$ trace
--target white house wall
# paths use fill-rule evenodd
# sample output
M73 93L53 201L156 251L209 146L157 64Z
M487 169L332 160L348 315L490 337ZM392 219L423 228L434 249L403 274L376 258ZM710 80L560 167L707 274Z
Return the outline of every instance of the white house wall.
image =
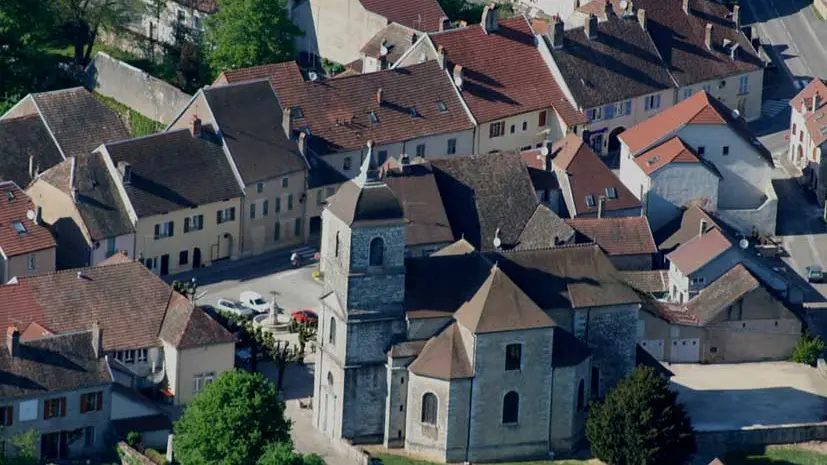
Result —
M733 110L737 110L748 122L760 118L761 112L764 70L760 69L747 73L743 73L732 76L710 80L679 88L677 96L679 102L684 100L692 94L705 90L711 95L719 100ZM747 77L748 88L746 93L740 93L740 78ZM689 95L687 89L692 92Z
M703 165L699 163L672 163L651 174L651 186L646 194L644 203L646 210L646 214L652 230L657 230L672 220L679 217L682 211L682 207L688 207L694 200L709 199L709 205L716 205L718 200L718 186L719 178Z

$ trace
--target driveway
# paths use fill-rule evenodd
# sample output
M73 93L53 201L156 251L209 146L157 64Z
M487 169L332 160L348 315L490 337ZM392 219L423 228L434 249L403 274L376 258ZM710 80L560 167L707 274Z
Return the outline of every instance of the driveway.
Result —
M699 431L722 431L761 426L809 423L827 421L827 384L813 367L787 362L762 362L756 363L707 365L691 364L674 364L667 367L676 375L671 379L672 386L679 394L678 400L684 404L692 420L694 428Z

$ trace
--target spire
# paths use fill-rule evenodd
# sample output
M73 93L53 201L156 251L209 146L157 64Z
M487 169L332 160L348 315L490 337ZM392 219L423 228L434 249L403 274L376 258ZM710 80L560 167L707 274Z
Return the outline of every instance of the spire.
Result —
M363 189L366 185L380 182L379 173L379 169L376 164L376 161L373 154L373 141L368 139L367 145L367 153L362 163L359 174L355 180L356 184Z

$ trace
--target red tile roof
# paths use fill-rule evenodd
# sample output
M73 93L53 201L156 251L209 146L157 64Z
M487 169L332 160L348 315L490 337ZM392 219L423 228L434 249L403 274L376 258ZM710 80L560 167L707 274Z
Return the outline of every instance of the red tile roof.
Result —
M473 123L464 108L447 74L433 60L413 66L327 80L306 82L274 86L283 108L300 107L301 117L293 117L293 127L297 129L305 127L310 129L310 144L319 154L362 149L369 139L377 145L399 142L432 135L473 129ZM369 113L375 114L378 122L374 124L369 120ZM382 89L382 105L377 102L378 89ZM438 102L445 103L446 110L441 112Z
M678 268L683 275L688 275L699 269L734 246L723 234L719 229L713 229L706 233L696 237L685 243L666 257Z
M442 30L443 21L449 19L439 4L436 0L408 0L404 1L394 0L360 0L361 4L367 10L385 17L389 22L395 22L423 32L434 32Z
M295 61L284 62L224 71L219 76L215 81L214 85L228 84L268 78L274 86L281 85L299 83L305 81L298 65Z
M569 184L569 194L575 205L568 205L570 215L573 216L597 212L599 196L607 196L606 188L615 188L617 199L607 199L604 205L604 211L608 211L642 207L640 202L586 144L576 134L571 134L565 138L553 144L550 154L554 168L558 171L558 181L563 189ZM586 199L586 195L591 195L595 202L594 206L588 206Z
M701 161L696 154L694 150L685 144L679 137L675 136L662 144L646 151L635 158L635 161L645 174L649 175L669 164L674 163L700 163Z
M566 222L584 236L601 247L609 256L647 254L653 254L657 252L657 248L651 232L647 218L643 216L625 217L613 218L609 217L599 218L571 219Z
M54 238L46 227L28 218L29 214L35 214L36 209L30 198L13 182L1 182L0 187L0 249L6 257L21 255L56 247L56 242Z
M480 24L429 35L436 47L442 46L447 54L448 70L452 70L455 64L462 65L464 72L462 95L478 123L484 123L511 116L552 107L568 125L582 124L586 123L585 115L573 107L563 94L535 45L534 34L525 16L500 20L497 32L486 34Z
M816 78L811 81L805 88L790 101L793 110L801 114L805 120L805 124L810 137L814 145L820 145L827 140L827 84L820 79ZM813 112L813 99L817 94L819 98L816 110ZM802 114L802 106L805 108Z

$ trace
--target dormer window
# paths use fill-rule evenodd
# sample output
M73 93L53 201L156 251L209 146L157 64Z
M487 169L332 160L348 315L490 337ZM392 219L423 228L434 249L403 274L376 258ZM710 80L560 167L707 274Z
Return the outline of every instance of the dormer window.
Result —
M13 191L11 190L6 190L5 193L6 197L8 201L12 201L15 200L15 195Z
M290 108L290 117L296 119L303 118L303 113L300 107L298 106L294 106Z
M12 221L12 226L17 233L19 234L23 234L27 232L25 225L20 221Z
M445 102L440 100L436 102L437 106L438 109L440 113L445 113L448 111L447 106Z
M375 126L379 124L379 122L378 115L374 112L372 111L368 113L368 117L371 124L371 125Z
M415 107L411 107L409 110L409 115L410 113L411 118L418 119L416 118L421 118L421 116L417 111Z
M586 205L590 208L595 207L596 203L595 202L594 196L591 194L589 194L585 196Z
M609 199L617 199L617 192L616 188L612 187L608 187L605 189L606 197Z

